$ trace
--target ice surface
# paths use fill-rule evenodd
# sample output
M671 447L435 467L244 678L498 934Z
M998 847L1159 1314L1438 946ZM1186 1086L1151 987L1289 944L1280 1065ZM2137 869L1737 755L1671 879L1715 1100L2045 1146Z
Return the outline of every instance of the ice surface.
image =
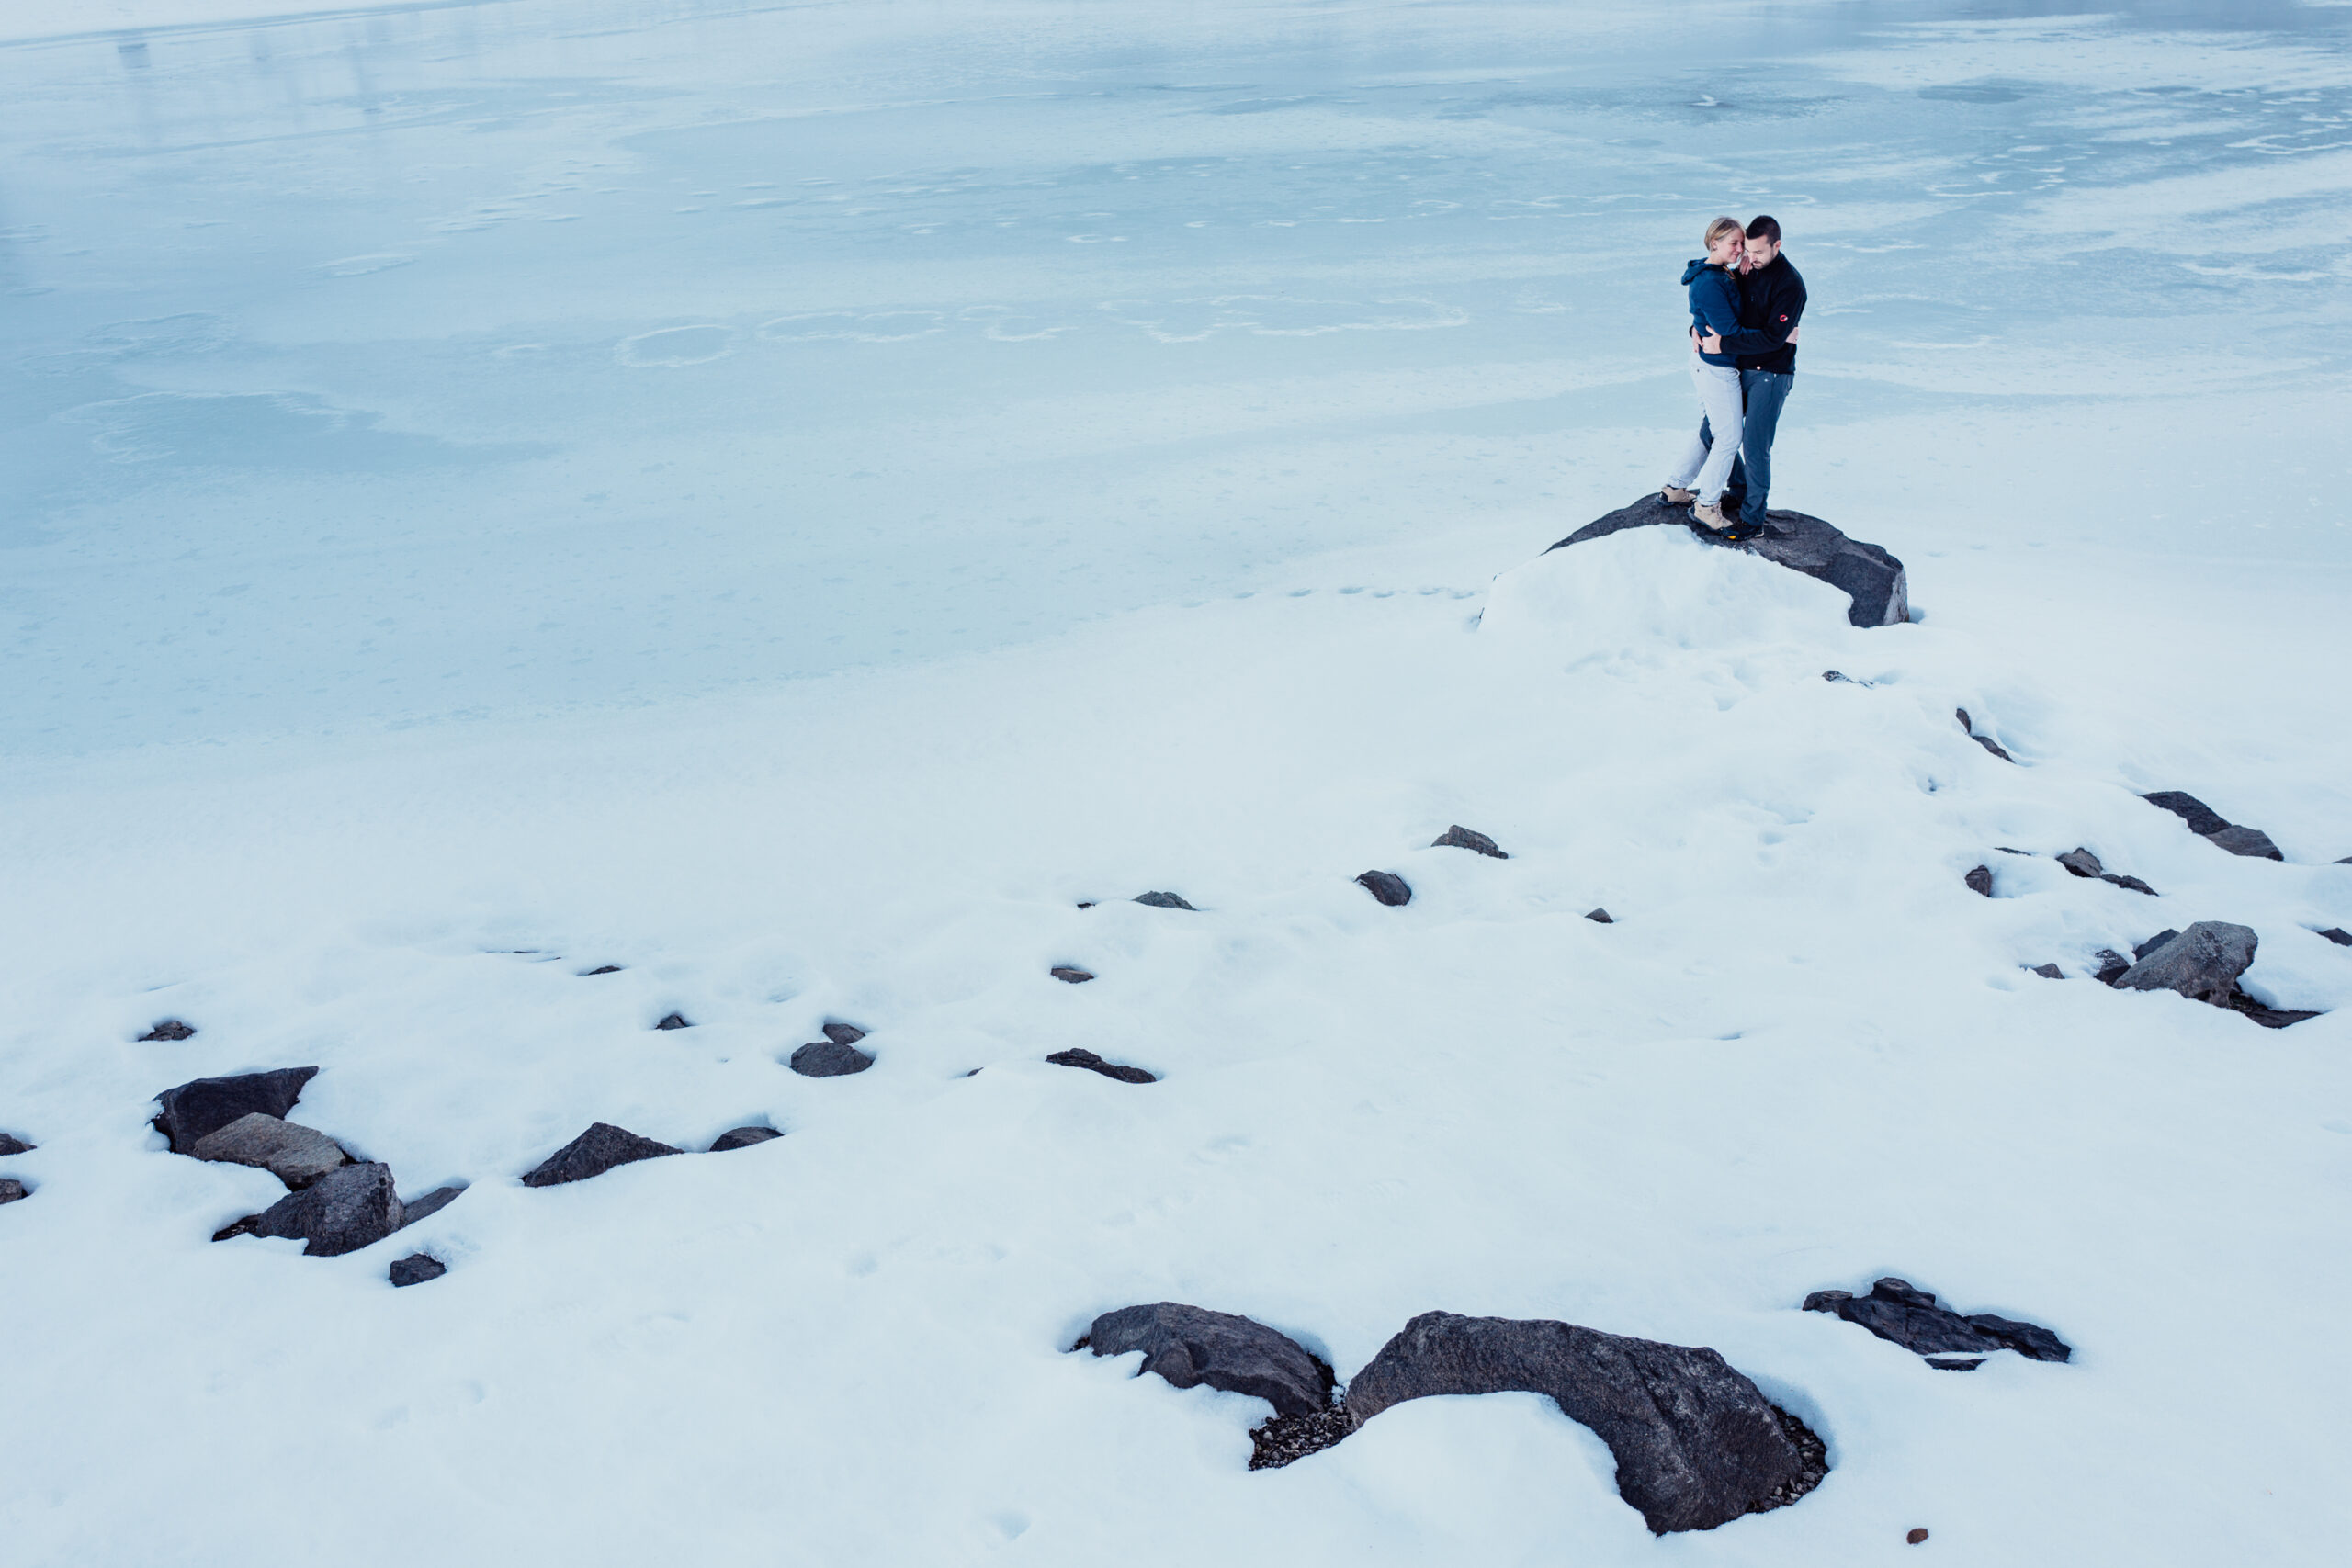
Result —
M0 1210L1 1519L10 1565L352 1562L1870 1562L1918 1524L1957 1562L2302 1564L2341 1553L2352 968L2313 929L2351 924L2351 716L2345 709L2345 8L2176 5L2098 17L2002 6L507 4L395 7L239 26L228 0L35 2L0 28L0 1113L30 1198ZM1061 1352L1101 1310L1169 1298L1258 1317L1352 1372L1419 1310L1551 1317L1716 1349L1829 1439L1835 1470L1801 1505L1664 1545L1616 1498L1599 1441L1532 1396L1421 1402L1283 1472L1246 1470L1259 1404ZM1663 529L1538 554L1656 481L1688 415L1675 277L1709 216L1775 211L1815 293L1774 493L1905 558L1920 623L1858 631L1831 589ZM147 1097L187 1078L318 1062L298 1115L416 1192L467 1182L465 1200L341 1258L211 1231L283 1194L268 1173L169 1156ZM1886 1273L2063 1334L2076 1359L1949 1376L1797 1303ZM2333 1011L2290 1030L2084 979L2092 954L2204 919L2255 928L2259 999ZM651 1160L538 1191L519 1176L597 1120L692 1151L745 1123L786 1131L755 1153ZM2273 835L2286 864L2225 855L2137 795L2173 788ZM871 1072L807 1080L782 1062L833 1019L871 1029ZM2165 891L2159 901L2070 876L2047 857L2082 843ZM1162 1074L1142 1091L1046 1063L1077 1047ZM429 1291L393 1291L390 1261L422 1249L450 1267ZM1367 864L1403 874L1414 902L1383 909L1351 881ZM1453 822L1495 835L1509 862L1428 846ZM2003 765L1952 724L1960 705L2019 759ZM2011 846L1991 901L1961 878Z

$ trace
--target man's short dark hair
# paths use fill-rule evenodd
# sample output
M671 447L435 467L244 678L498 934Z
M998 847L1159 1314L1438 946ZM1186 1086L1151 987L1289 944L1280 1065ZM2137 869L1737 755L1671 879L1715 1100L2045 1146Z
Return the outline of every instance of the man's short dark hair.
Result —
M1781 241L1781 227L1775 219L1768 215L1758 215L1746 225L1746 233L1748 238L1765 238L1777 246Z

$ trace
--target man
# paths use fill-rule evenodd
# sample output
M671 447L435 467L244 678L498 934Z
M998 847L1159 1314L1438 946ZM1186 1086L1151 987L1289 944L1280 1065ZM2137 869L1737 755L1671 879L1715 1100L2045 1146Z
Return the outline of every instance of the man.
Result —
M1798 331L1807 297L1804 280L1781 253L1781 230L1774 218L1760 214L1747 226L1740 284L1740 330L1727 334L1707 334L1701 342L1702 352L1736 354L1745 406L1741 447L1720 505L1725 516L1737 519L1736 534L1747 536L1762 527L1771 482L1770 453L1781 412L1792 386ZM1702 440L1709 438L1703 420Z

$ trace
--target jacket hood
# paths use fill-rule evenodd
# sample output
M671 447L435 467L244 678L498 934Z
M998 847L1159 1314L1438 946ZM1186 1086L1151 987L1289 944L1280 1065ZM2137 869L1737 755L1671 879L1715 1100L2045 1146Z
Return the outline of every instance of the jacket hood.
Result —
M1680 282L1686 287L1704 270L1712 265L1704 256L1688 262Z

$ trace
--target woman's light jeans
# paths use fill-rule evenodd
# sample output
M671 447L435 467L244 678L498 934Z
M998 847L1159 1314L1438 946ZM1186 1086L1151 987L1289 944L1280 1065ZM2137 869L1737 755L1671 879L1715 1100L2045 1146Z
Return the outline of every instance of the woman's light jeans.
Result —
M1672 489L1696 491L1700 505L1717 505L1740 447L1739 435L1744 424L1742 381L1736 367L1713 365L1694 353L1690 364L1703 418L1704 428L1715 434L1712 444L1695 434L1667 482Z

